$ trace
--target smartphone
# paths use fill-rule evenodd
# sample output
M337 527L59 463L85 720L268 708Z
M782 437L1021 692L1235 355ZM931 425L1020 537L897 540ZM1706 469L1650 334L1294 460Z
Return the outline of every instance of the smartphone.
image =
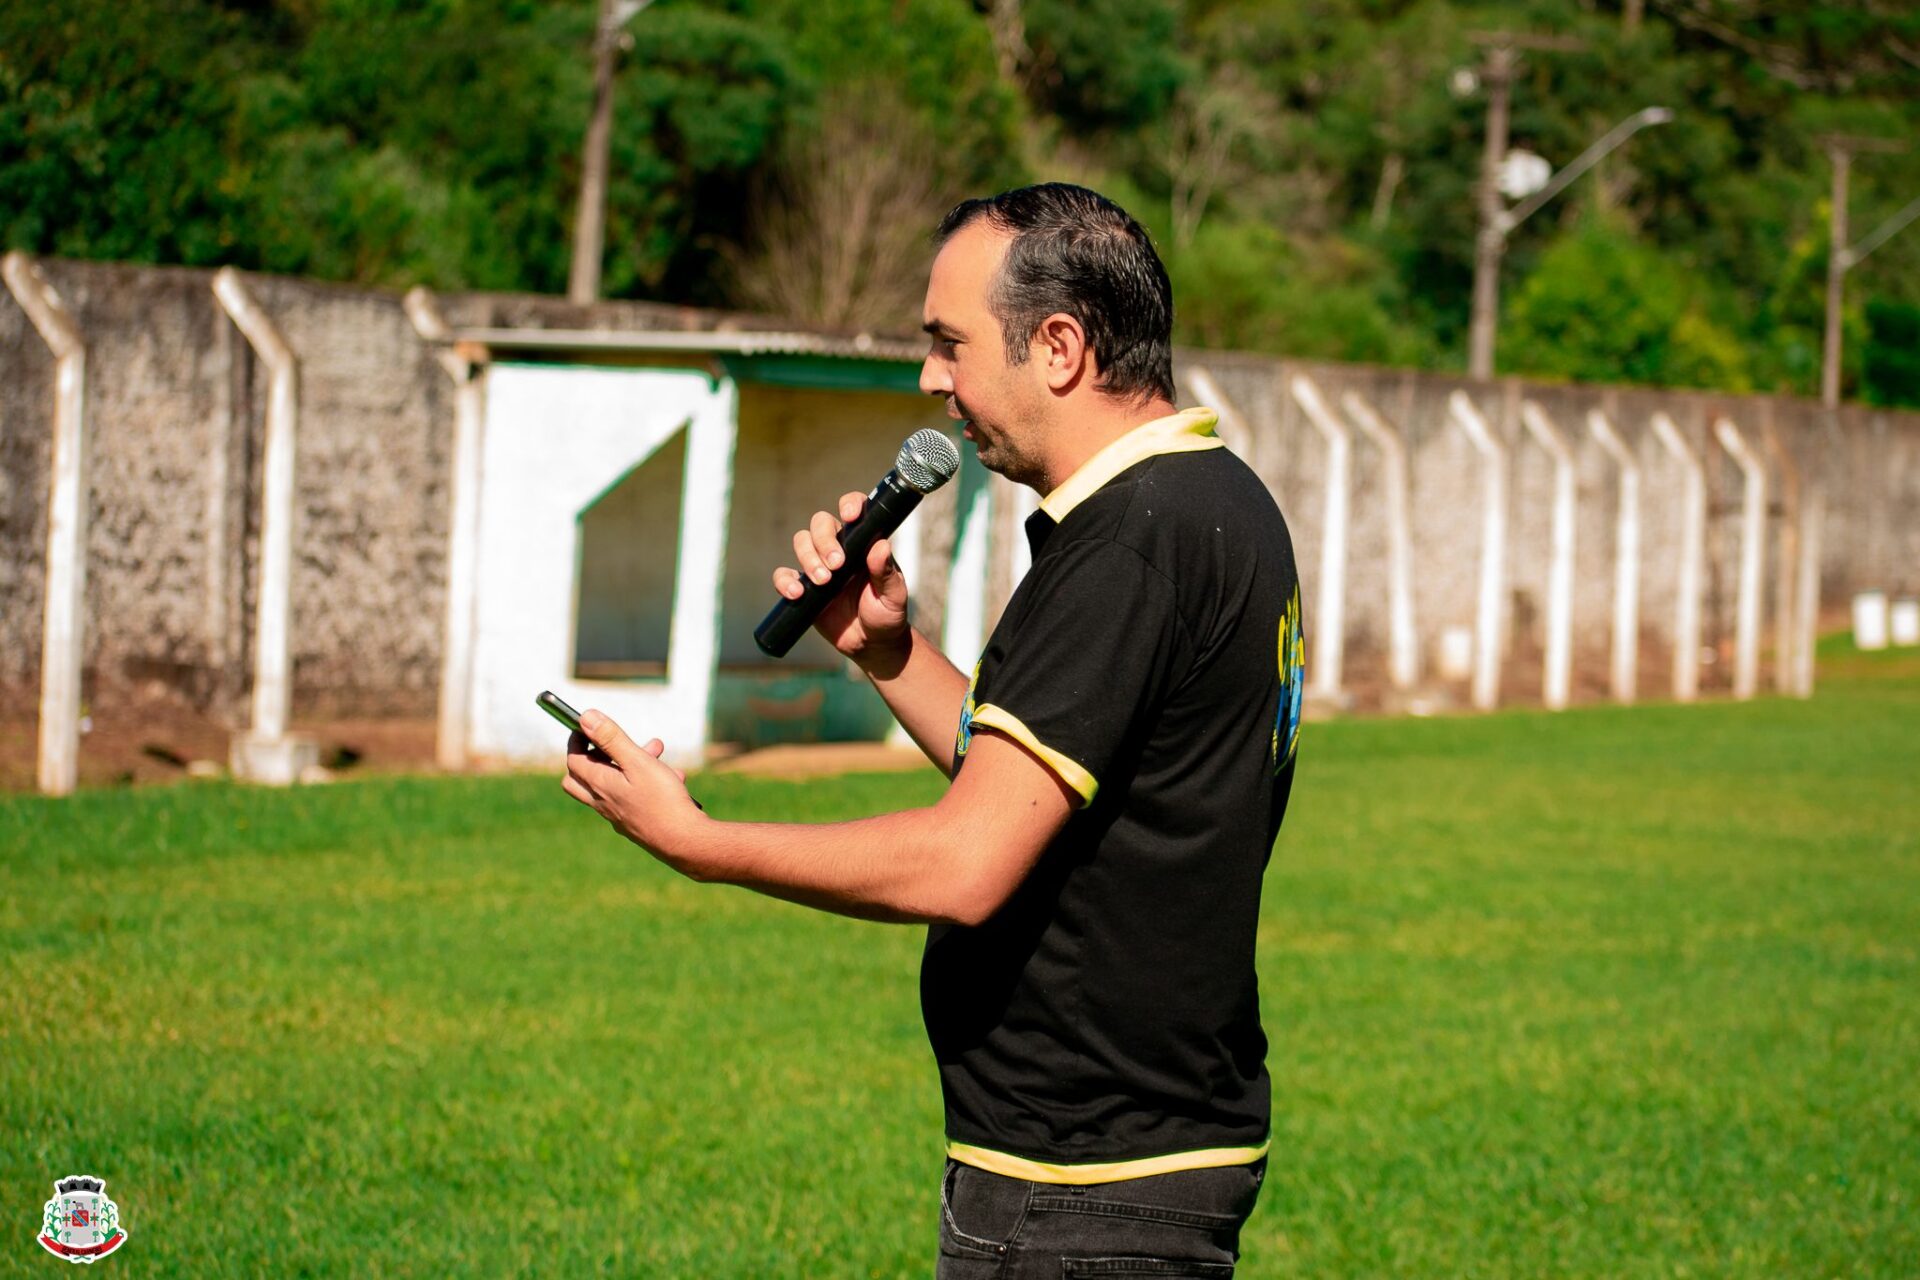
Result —
M550 691L543 691L536 697L536 703L550 715L571 731L582 732L578 712L555 694Z
M543 691L536 697L536 703L551 716L571 731L584 733L579 720L579 713L566 702L550 691ZM589 754L603 761L611 759L602 748L590 742Z

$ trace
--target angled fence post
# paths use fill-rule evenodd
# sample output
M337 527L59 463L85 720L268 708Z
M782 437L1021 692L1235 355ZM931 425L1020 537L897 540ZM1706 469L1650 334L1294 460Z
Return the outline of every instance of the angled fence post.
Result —
M405 296L404 307L417 332L428 342L438 344L437 360L455 384L455 414L451 466L448 579L436 746L437 763L444 769L463 769L469 762L470 729L478 574L479 519L487 362L484 349L466 350L450 346L452 334L431 291L416 286Z
M1389 566L1389 666L1392 685L1403 692L1418 682L1418 643L1414 619L1411 579L1410 486L1407 454L1403 436L1359 392L1344 392L1341 402L1349 417L1381 452L1385 487Z
M1638 616L1640 524L1640 469L1637 459L1618 434L1604 411L1590 410L1587 419L1590 433L1617 465L1620 476L1616 522L1614 616L1611 662L1611 693L1622 704L1632 704L1637 694Z
M294 783L306 766L317 763L317 744L289 735L291 574L296 510L296 448L298 401L298 362L288 342L253 298L239 273L227 266L216 273L212 287L217 300L270 371L262 468L263 483L258 598L250 731L235 740L231 762L236 776L280 786Z
M1449 413L1483 459L1483 527L1476 623L1472 700L1477 709L1492 710L1498 705L1502 648L1500 633L1505 576L1507 528L1507 452L1469 396L1456 390L1449 397Z
M1314 641L1310 689L1317 697L1338 698L1342 682L1344 638L1344 602L1350 494L1351 441L1347 425L1327 406L1313 381L1302 374L1289 379L1292 395L1326 443L1328 452L1324 523L1317 619L1309 629Z
M37 789L55 796L71 794L77 783L82 666L84 659L84 612L88 507L86 407L86 351L84 339L70 311L30 257L11 251L0 263L8 287L55 357L56 367L46 553L37 768Z
M1737 699L1751 699L1757 690L1767 488L1765 465L1730 418L1723 415L1716 418L1713 425L1716 438L1737 463L1744 476L1740 554L1736 610L1735 657L1733 692Z
M1673 664L1673 695L1678 702L1691 702L1697 698L1700 655L1700 596L1704 554L1705 518L1704 466L1667 412L1655 412L1649 420L1656 436L1682 468L1683 481L1680 558L1677 577Z
M1563 435L1538 403L1528 400L1522 405L1522 421L1530 434L1554 463L1554 492L1548 598L1548 622L1543 683L1544 703L1550 709L1564 709L1569 703L1571 676L1572 597L1576 527L1575 523L1576 485L1573 455Z

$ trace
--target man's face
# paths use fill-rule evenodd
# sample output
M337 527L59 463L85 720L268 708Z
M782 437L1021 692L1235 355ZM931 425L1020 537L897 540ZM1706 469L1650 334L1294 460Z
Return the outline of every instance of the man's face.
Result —
M922 319L932 341L919 378L921 391L946 398L949 416L967 423L963 436L974 442L981 465L1016 482L1036 483L1042 475L1033 446L1042 427L1046 398L1040 362L1030 359L1022 365L1008 365L1002 327L988 306L989 293L1012 239L978 220L962 228L943 245L932 266Z

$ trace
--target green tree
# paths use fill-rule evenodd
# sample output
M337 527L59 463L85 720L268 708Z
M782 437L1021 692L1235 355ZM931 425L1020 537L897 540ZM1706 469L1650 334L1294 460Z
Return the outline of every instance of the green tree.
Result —
M1742 391L1750 386L1745 355L1735 336L1709 318L1682 271L1655 249L1637 241L1624 228L1604 217L1590 217L1542 254L1535 269L1513 299L1504 328L1504 358L1509 368L1539 375L1600 382L1626 381L1673 386L1713 386Z
M1307 357L1391 363L1425 363L1434 353L1422 334L1399 318L1391 275L1367 252L1337 237L1292 241L1263 224L1218 219L1203 226L1189 246L1170 252L1166 260L1175 289L1175 339L1186 344L1219 348L1277 351Z
M222 260L245 229L244 208L225 181L223 142L234 70L246 59L238 45L243 22L230 12L202 5L74 0L56 5L22 4L0 7L0 229L8 246L72 255L154 262L205 263Z
M1865 315L1869 335L1862 358L1864 398L1874 404L1920 406L1920 306L1876 300L1866 306Z
M1033 51L1029 79L1036 102L1059 117L1069 131L1086 132L1135 129L1161 118L1171 106L1176 92L1196 74L1182 50L1182 5L1175 0L1028 0L1024 6L1027 41Z
M954 196L1055 176L1107 189L1156 230L1180 289L1182 339L1271 350L1457 367L1463 362L1486 97L1457 75L1484 56L1473 34L1497 29L1574 36L1579 48L1526 52L1513 90L1512 142L1563 165L1617 120L1650 104L1673 108L1677 122L1641 134L1510 236L1501 365L1560 375L1813 391L1818 382L1828 224L1827 133L1920 137L1920 7L1877 0L1659 0L1629 22L1625 0L1168 0L659 0L634 21L617 80L604 286L612 296L789 307L747 279L772 280L778 244L863 246L862 303L834 303L823 271L818 314L880 316L898 309L875 276L906 271L897 236L838 208L832 183L795 171L844 118L849 93L897 117L893 187ZM366 282L559 291L565 278L587 111L595 0L67 0L0 5L0 236L8 247L83 256L252 267ZM1920 307L1920 232L1890 240L1847 282L1847 383L1880 400L1913 396L1898 359L1907 309ZM1862 156L1853 169L1852 224L1861 235L1920 192L1920 151ZM917 224L926 198L890 204Z

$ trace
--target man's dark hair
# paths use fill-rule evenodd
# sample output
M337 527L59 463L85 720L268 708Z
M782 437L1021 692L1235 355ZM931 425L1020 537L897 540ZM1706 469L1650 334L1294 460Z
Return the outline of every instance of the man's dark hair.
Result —
M1172 296L1170 280L1144 229L1112 201L1084 187L1050 182L962 202L944 218L934 239L941 245L965 226L982 219L1014 237L989 297L989 308L1003 326L1008 362L1025 363L1034 332L1047 316L1063 312L1080 320L1099 370L1099 389L1124 400L1174 399L1171 352Z

